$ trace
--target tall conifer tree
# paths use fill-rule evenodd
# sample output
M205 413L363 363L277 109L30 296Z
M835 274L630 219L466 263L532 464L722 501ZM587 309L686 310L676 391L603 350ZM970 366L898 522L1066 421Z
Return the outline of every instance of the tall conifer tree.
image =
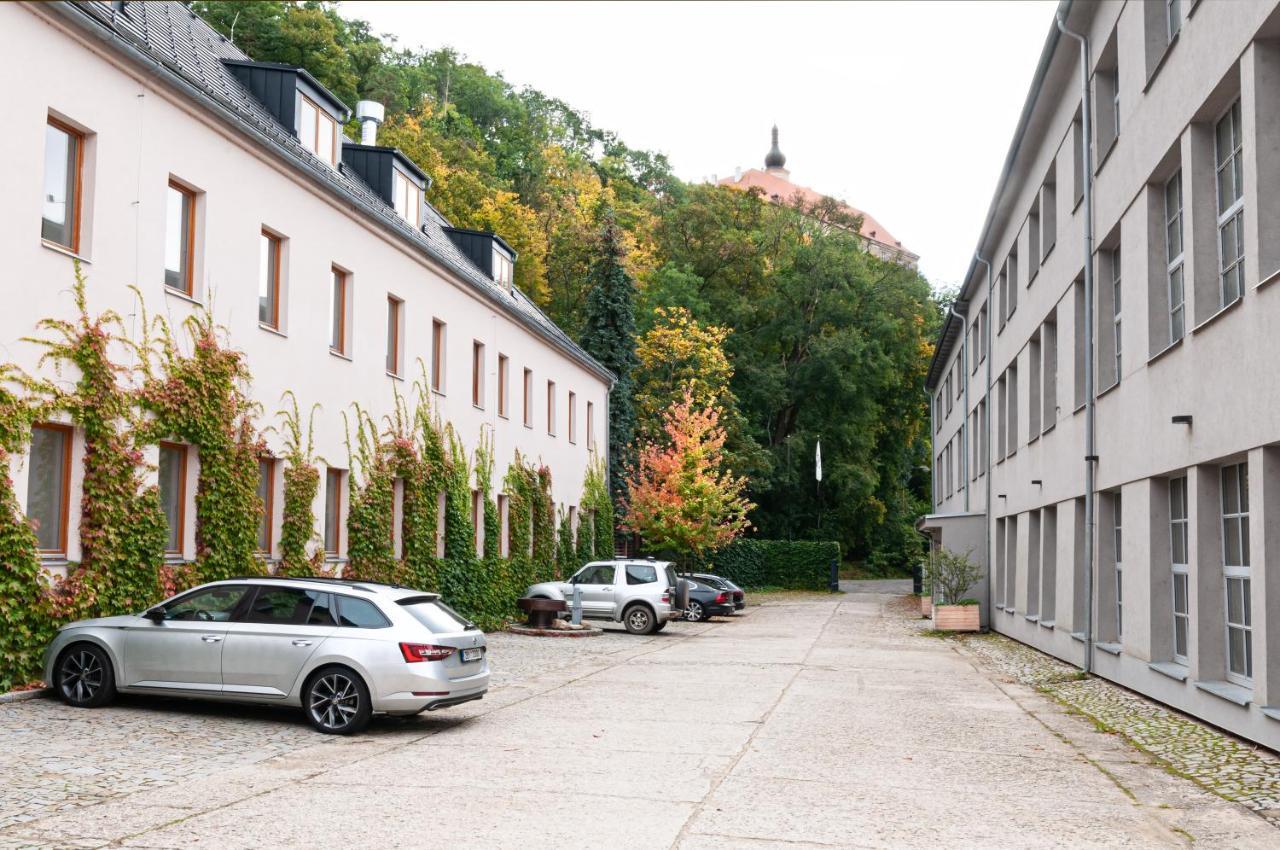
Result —
M589 270L585 320L581 343L583 348L618 377L610 397L609 416L609 448L610 492L616 511L625 493L626 470L633 458L633 438L635 423L633 374L637 364L634 305L636 294L634 282L624 267L625 249L620 232L611 209L605 208L601 213L601 228L595 256Z

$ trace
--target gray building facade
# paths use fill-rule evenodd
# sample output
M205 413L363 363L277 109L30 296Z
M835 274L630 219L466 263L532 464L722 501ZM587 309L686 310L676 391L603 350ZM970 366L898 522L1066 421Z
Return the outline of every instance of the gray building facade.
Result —
M1280 749L1280 382L1273 372L1280 354L1280 61L1280 2L1272 1L1167 0L1068 2L1058 7L974 256L941 334L928 375L934 445L933 512L919 524L940 546L968 552L987 566L983 618L993 629L1273 749Z

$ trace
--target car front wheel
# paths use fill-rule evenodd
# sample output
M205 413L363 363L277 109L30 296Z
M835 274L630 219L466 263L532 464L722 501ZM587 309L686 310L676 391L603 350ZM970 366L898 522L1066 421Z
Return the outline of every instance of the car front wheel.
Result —
M641 605L636 605L625 611L623 620L625 628L629 633L643 635L649 634L654 630L655 622L652 612L647 608Z
M303 705L308 720L315 729L326 734L351 734L364 730L373 712L368 689L360 677L352 671L343 667L328 667L322 669L312 676L303 694Z
M58 694L67 704L77 707L98 707L112 700L116 693L112 666L109 657L100 647L82 642L70 647L60 657L56 670L56 686Z

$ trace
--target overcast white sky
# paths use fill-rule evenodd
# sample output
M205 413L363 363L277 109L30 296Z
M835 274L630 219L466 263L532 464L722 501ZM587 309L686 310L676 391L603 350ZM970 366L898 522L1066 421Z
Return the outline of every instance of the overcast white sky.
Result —
M403 47L451 46L517 86L530 85L589 114L595 125L615 131L629 146L666 152L677 175L688 181L733 174L735 167L762 167L771 124L777 121L792 180L843 200L874 215L905 246L921 255L921 269L937 287L958 282L966 270L1056 5L1052 0L1019 2L703 3L344 3L342 14L368 20L376 32L394 35Z

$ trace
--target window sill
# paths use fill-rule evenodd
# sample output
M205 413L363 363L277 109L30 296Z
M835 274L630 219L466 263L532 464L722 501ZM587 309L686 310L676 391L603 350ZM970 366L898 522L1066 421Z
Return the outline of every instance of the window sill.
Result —
M1056 426L1056 421L1044 427L1041 433L1041 436L1046 436L1055 430Z
M388 378L389 377L397 381L403 382L405 380L403 376L395 372L389 371L384 372Z
M533 426L529 423L525 422L527 423L523 423L524 428L529 430L533 430Z
M511 418L507 415L502 413L498 413L498 418L509 421L510 419Z
M1039 269L1038 265L1032 267L1029 271L1026 286L1027 289L1031 288L1034 281L1038 274Z
M1195 686L1200 690L1243 707L1248 705L1253 701L1253 690L1227 681L1196 681Z
M92 261L88 258L62 245L41 238L41 246L53 252L81 262L87 265L91 265Z
M1241 296L1221 308L1202 322L1192 328L1191 333L1196 334L1200 332L1211 324L1215 322L1222 316L1240 305L1244 298Z
M1040 434L1038 430L1030 434L1027 445L1029 446L1037 442L1040 438Z
M1087 402L1080 404L1073 409L1073 415L1078 414L1085 410L1087 406Z
M1006 614L1012 615L1016 614L1016 609L1013 607L1007 607L1004 609Z
M1259 290L1267 286L1277 280L1280 280L1280 268L1265 278L1259 281L1260 282L1253 287L1255 291Z
M163 290L165 295L197 306L204 307L203 302L193 296L186 293L180 290L177 290L164 285Z
M1076 641L1081 643L1085 642L1086 638L1084 632L1072 632L1071 635L1072 639Z
M1148 366L1165 357L1170 352L1180 347L1185 337L1185 335L1173 341L1163 349L1148 358L1147 363Z
M65 567L71 564L64 552L43 552L38 555L41 566L48 567Z
M330 355L348 362L353 362L353 358L351 356L330 347L329 351Z
M486 410L484 406L473 402L472 407L477 410L482 411Z
M1175 662L1153 662L1148 665L1149 669L1180 682L1185 682L1188 677L1188 669L1185 665Z
M1263 715L1273 720L1280 721L1280 706L1263 706L1259 708Z
M1116 380L1096 395L1094 400L1100 399L1120 386L1120 380Z
M1043 266L1051 254L1057 242L1050 242L1047 246L1042 248L1042 254L1040 260L1040 264Z
M1114 656L1119 656L1122 652L1122 645L1118 643L1106 642L1096 642L1094 645L1098 650Z
M1024 619L1029 622L1035 623L1039 623L1040 619L1038 615L1029 614L1024 616Z
M288 338L288 335L277 327L275 327L263 322L259 322L259 328L264 331L282 338Z
M447 395L445 391L435 387L434 386L431 390L432 395L441 397L442 398L446 397Z
M1049 620L1040 620L1039 625L1043 628L1052 630L1056 628L1056 624L1055 621Z

